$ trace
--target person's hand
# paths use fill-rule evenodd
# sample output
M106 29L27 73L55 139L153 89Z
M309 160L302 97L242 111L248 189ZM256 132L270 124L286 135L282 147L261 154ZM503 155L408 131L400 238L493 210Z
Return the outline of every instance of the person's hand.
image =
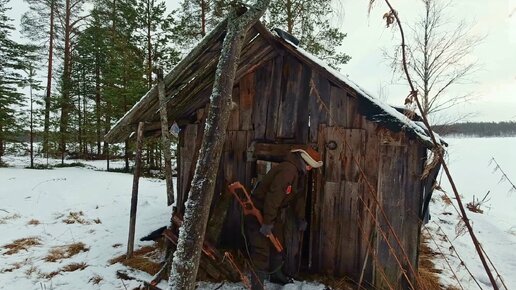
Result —
M265 236L269 236L273 234L272 233L273 224L263 224L260 229L259 232Z
M296 221L298 231L305 231L307 228L307 221L303 219L298 219L297 222Z

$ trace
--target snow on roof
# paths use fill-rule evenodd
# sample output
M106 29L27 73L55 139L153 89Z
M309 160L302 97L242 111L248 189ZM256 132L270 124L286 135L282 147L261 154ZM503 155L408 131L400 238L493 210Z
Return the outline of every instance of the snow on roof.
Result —
M335 69L326 64L325 62L302 48L296 45L291 41L282 37L276 33L275 37L281 42L282 42L294 49L301 55L316 64L329 73L346 84L357 92L371 104L383 111L387 115L376 114L372 119L378 122L386 121L386 117L391 117L387 120L397 122L403 130L407 129L412 132L421 140L425 143L433 147L432 141L424 125L420 122L414 122L407 116L400 112L392 106L385 103L371 94L354 82ZM442 145L446 145L446 144L439 135L434 132L437 141Z

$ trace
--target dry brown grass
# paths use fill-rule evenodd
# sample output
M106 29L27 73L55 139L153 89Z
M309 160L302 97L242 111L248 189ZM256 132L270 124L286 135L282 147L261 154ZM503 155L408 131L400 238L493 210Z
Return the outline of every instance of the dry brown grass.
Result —
M97 224L101 224L102 223L100 219L101 218L97 218L92 221Z
M115 248L121 247L123 245L120 243L115 243L117 244L113 244L112 247Z
M451 199L445 194L442 194L441 197L442 202L447 205L451 205L452 203Z
M467 208L472 212L483 214L483 210L479 207L481 207L481 203L472 201L473 202L468 202L466 205Z
M13 214L0 218L0 224L6 224L8 221L17 219L21 217L19 214L15 213L16 214Z
M94 274L91 278L90 276L89 282L95 285L98 285L103 279L103 277L97 274Z
M86 263L82 262L80 263L73 263L66 265L60 269L62 270L60 271L69 272L73 272L77 270L82 270L89 266Z
M32 247L41 245L41 240L37 237L28 237L26 238L18 239L9 244L3 246L3 248L7 249L7 251L2 255L12 255L17 253L23 250L27 251L28 249Z
M82 252L86 252L90 250L89 249L84 243L80 242L76 243L75 243L68 245L55 247L51 249L47 255L44 259L45 261L50 262L55 262L60 260L69 258L78 254Z
M31 219L27 224L30 225L39 225L40 223L40 221L35 219Z
M62 267L56 271L53 271L49 273L42 275L44 278L49 279L50 279L61 273L66 272L73 272L78 270L82 270L88 267L88 266L86 263L82 262L80 263L71 263Z
M108 261L111 264L120 263L126 266L146 272L151 275L155 275L160 269L162 266L151 257L161 250L157 242L152 246L145 246L133 252L133 256L129 259L126 259L126 255L122 255Z
M64 219L62 221L67 224L73 224L77 223L85 225L87 225L91 223L83 218L84 214L82 211L78 211L80 212L69 212L68 216Z
M30 265L28 269L24 271L26 276L31 276L36 273L37 274L39 274L40 270L39 272L38 268L33 265Z
M420 243L419 252L420 250L419 257L419 281L421 285L422 289L431 290L439 290L443 289L443 288L439 281L439 275L442 271L438 269L436 269L433 260L439 254L432 250L428 245L428 241L429 237L425 234L422 234L422 239Z
M20 262L16 262L12 264L11 263L10 267L8 267L4 269L1 270L0 273L11 272L15 270L20 269L24 264Z

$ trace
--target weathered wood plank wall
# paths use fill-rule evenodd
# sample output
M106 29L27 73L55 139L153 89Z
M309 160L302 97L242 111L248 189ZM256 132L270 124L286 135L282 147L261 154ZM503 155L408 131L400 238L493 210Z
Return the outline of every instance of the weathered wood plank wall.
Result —
M305 243L309 243L305 269L310 265L310 271L339 276L348 276L357 280L363 275L364 281L378 283L379 288L385 286L378 271L383 270L395 281L400 281L400 270L376 231L376 241L370 242L378 209L372 195L377 193L397 233L401 238L413 264L416 266L419 223L418 212L421 206L421 182L418 177L422 169L422 159L426 154L424 147L415 141L403 138L403 132L397 133L387 132L360 114L356 93L348 87L342 88L329 80L326 73L317 71L286 52L276 51L274 57L264 62L241 77L234 87L233 100L238 107L232 113L218 179L217 195L223 192L225 184L238 180L251 189L251 180L257 176L257 159L249 157L249 152L257 143L308 144L316 146L324 157L325 165L315 177L314 188L307 192L311 209L307 217L310 221L310 234ZM185 201L194 166L200 124L187 125L181 134L178 187L178 205ZM235 242L235 238L241 234L241 214L239 205L233 201L228 210L222 232L223 244ZM290 269L295 268L299 254L290 250L286 261ZM291 249L298 246L300 236L290 230L289 239ZM204 106L200 103L187 105L192 108ZM384 230L386 221L382 221L379 228ZM261 47L262 43L256 42L256 47ZM379 256L373 260L373 253Z

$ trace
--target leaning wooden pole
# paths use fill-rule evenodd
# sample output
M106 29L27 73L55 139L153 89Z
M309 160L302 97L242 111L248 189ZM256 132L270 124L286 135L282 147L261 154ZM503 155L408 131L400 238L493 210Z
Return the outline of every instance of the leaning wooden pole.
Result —
M163 69L159 68L157 73L158 81L158 95L160 106L161 130L162 148L164 159L164 165L166 185L167 199L167 205L171 206L174 202L174 193L172 176L171 155L171 150L170 133L168 123L167 109L165 95L165 84L163 78Z
M271 0L257 0L256 4L247 11L243 6L233 8L228 17L227 31L223 44L215 76L210 102L209 112L204 133L203 140L186 206L183 224L180 229L178 245L174 254L173 265L169 281L169 289L180 290L194 290L198 270L202 247L204 240L209 211L215 187L215 182L224 143L226 139L226 131L229 120L232 104L232 94L236 71L247 31L264 13Z
M138 195L139 179L141 171L141 159L143 143L143 135L144 123L140 122L138 126L137 135L137 144L133 177L133 182L131 202L130 217L129 234L128 239L126 259L128 259L132 257L134 247L135 231L136 219L137 207Z
M499 288L483 253L479 241L476 236L471 225L457 189L446 162L445 163L443 150L441 150L442 146L437 140L426 115L423 110L418 97L417 91L413 84L408 71L406 56L406 47L403 29L398 15L388 0L384 0L388 6L396 20L400 31L402 43L401 45L404 71L411 89L409 97L413 99L421 113L421 116L433 143L438 150L436 150L436 154L440 161L454 193L464 222L467 228L473 242L476 251L486 272L494 290L498 290Z

